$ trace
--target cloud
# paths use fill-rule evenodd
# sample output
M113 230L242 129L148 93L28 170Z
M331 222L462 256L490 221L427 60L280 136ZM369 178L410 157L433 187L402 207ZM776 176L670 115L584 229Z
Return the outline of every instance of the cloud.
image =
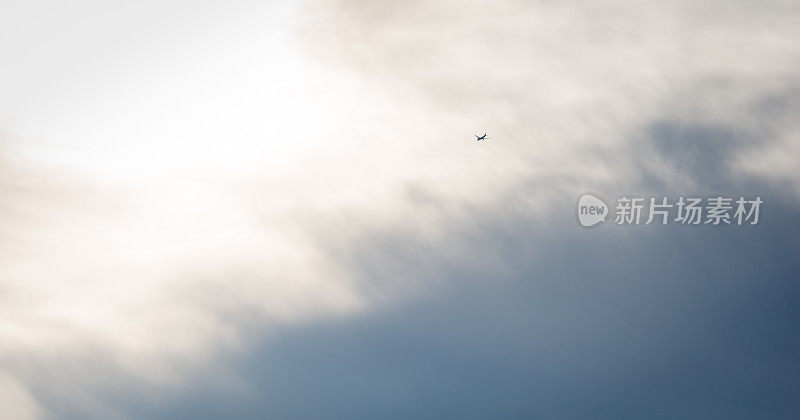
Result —
M4 409L4 415L17 419L24 420L40 418L43 413L42 409L35 399L33 398L25 387L13 378L4 376L0 380L0 396L0 404Z
M39 145L0 168L0 300L0 361L13 407L33 417L77 418L260 417L372 417L387 410L400 417L531 417L677 417L688 413L732 417L766 413L788 418L797 411L794 333L798 238L793 229L798 197L791 158L797 148L797 15L793 4L574 2L334 2L307 2L274 32L263 29L269 10L243 5L217 25L217 12L198 13L182 28L208 41L196 45L168 30L138 51L81 92L60 91L81 106L50 105L64 115L40 131L76 143L74 153ZM761 226L744 229L579 229L573 218L575 199L584 193L762 194L766 202ZM476 145L471 135L485 131L494 139ZM24 136L9 143L30 147Z
M761 184L760 189L769 205L760 224L744 230L678 226L581 230L568 213L539 222L529 215L478 209L449 236L445 247L409 233L407 227L358 231L349 247L336 242L336 250L349 250L350 272L368 286L415 282L428 285L429 293L398 301L380 300L374 311L335 318L324 318L279 330L261 329L248 352L225 357L193 387L147 402L115 393L108 395L135 417L155 418L232 416L238 418L306 418L326 415L345 418L371 418L384 412L396 417L435 418L457 415L467 418L503 417L612 418L672 418L692 412L714 417L748 418L763 412L774 418L793 418L797 412L797 343L793 327L798 316L796 274L799 268L793 257L800 248L796 233L784 227L792 225L799 207L797 202ZM235 388L225 379L229 374L239 379Z

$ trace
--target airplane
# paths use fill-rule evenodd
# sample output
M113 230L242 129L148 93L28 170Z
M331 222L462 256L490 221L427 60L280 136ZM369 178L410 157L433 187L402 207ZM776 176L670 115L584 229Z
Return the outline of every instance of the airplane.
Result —
M475 137L478 139L475 141L479 141L483 140L488 139L486 133L484 133L483 136L479 136L475 135Z

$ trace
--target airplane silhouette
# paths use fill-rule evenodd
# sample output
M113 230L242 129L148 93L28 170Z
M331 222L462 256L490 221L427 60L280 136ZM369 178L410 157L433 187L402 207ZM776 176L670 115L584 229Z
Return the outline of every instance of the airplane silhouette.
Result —
M478 139L475 141L479 141L487 139L487 135L488 134L484 133L483 136L478 136L476 135L474 136Z

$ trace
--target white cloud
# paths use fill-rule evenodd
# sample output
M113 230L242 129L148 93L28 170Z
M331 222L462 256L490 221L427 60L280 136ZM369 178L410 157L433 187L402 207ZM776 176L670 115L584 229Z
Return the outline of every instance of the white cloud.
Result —
M630 182L639 174L625 150L653 119L697 120L754 127L759 122L746 120L748 103L765 94L797 83L796 9L721 3L636 3L418 2L396 2L377 6L369 2L308 3L288 12L239 3L230 11L179 3L145 3L138 7L84 3L71 10L24 8L5 13L4 30L30 48L3 46L9 59L0 87L12 92L0 101L0 115L8 133L6 154L15 160L0 167L0 360L6 373L2 383L23 417L40 414L27 386L48 387L46 366L105 353L111 360L101 368L150 383L173 384L221 350L246 346L242 325L294 322L370 309L374 298L426 286L411 282L386 286L391 292L366 291L320 242L367 229L400 226L434 244L444 244L459 221L447 203L502 207L498 198L531 180L546 180L526 204L544 217L553 210L547 199ZM788 172L784 156L797 148L797 136L780 131L781 141L741 164L765 177ZM67 370L89 393L105 381L95 369ZM653 162L653 171L666 179L678 175L673 167ZM476 144L472 136L485 130L494 139ZM100 402L88 399L86 410L101 409ZM436 202L428 212L420 210L419 202Z

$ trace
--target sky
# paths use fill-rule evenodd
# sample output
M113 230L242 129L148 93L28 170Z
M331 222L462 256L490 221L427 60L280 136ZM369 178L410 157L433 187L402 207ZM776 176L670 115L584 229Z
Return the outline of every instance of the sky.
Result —
M294 2L70 1L4 2L0 11L0 417L14 419L509 418L578 419L589 418L797 418L800 414L800 221L800 171L800 5L791 1L421 1L303 0ZM613 206L618 197L760 197L763 201L757 225L616 225L612 219L589 229L578 224L576 203L587 192Z

